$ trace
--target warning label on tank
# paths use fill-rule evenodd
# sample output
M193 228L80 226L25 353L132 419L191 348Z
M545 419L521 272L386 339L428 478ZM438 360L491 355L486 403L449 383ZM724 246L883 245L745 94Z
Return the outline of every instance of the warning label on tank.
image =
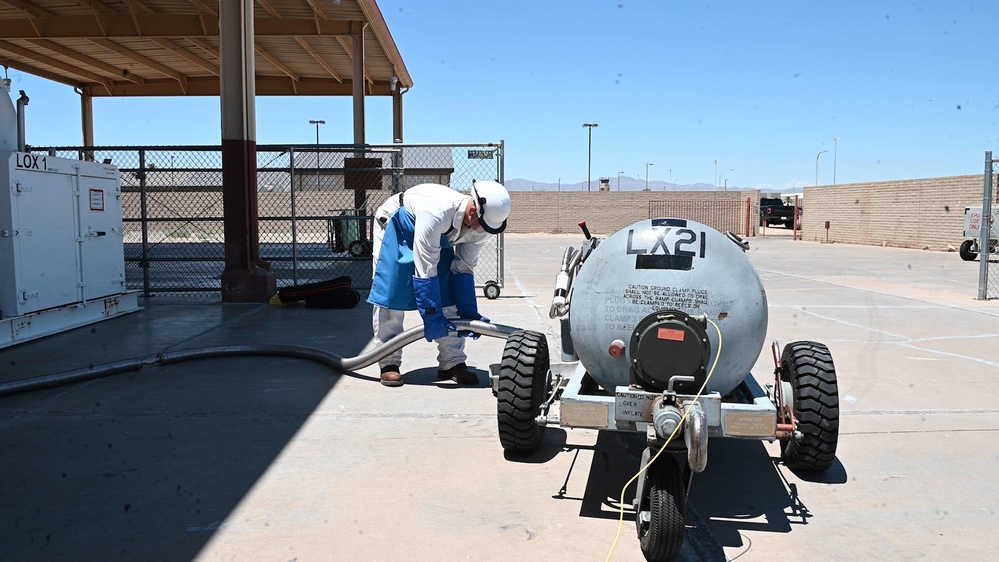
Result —
M668 309L691 310L697 309L708 304L708 290L690 287L673 287L636 284L629 284L623 295L623 301L636 305L649 306L659 309Z
M679 341L684 341L686 332L679 329L659 328L658 331L657 337L662 340Z

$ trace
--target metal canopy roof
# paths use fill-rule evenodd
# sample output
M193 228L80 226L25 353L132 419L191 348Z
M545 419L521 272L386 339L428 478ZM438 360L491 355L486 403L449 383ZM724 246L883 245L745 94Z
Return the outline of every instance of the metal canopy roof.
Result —
M219 0L155 0L147 3L133 0L0 0L0 64L74 87L94 97L137 96L220 95ZM352 36L364 32L365 95L392 95L392 76L398 79L397 89L412 87L411 78L375 0L255 0L256 95L353 95Z

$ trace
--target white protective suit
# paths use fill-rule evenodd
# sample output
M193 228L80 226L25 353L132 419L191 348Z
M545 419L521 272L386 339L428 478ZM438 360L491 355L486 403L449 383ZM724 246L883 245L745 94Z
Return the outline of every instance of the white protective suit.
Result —
M427 278L438 276L438 263L441 251L441 236L445 234L454 249L454 258L450 270L455 273L473 273L482 245L493 235L468 228L462 224L465 210L471 197L443 185L433 184L421 184L410 188L402 194L404 210L414 218L413 259L416 277ZM404 331L405 312L373 305L372 322L375 346L381 345ZM377 268L387 221L400 207L400 195L393 195L374 212L373 263ZM444 337L437 340L439 369L446 370L466 361L463 337ZM380 368L390 365L401 366L402 349L379 361ZM443 309L445 316L457 317L456 306L448 306Z

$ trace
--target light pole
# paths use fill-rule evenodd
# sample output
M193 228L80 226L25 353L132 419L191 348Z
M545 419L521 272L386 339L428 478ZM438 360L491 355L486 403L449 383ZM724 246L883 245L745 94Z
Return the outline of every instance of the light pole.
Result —
M717 172L718 164L718 159L714 160L714 174L715 172L714 178L715 178L714 182L714 186L717 187L718 181L718 170Z
M587 191L591 191L591 177L590 175L591 171L592 149L592 129L599 126L597 123L584 123L582 126L588 129L588 162Z
M654 163L646 163L645 191L649 191L648 180L649 166L654 165Z
M617 183L617 190L620 191L620 180L621 174L623 174L624 173L620 171L618 172Z
M800 180L794 180L792 184L792 192L796 187L795 183L800 183Z
M719 174L718 177L718 181L721 181L722 179L721 175L722 176L729 171L734 171L734 169L727 169ZM727 184L726 182L724 191L725 189L727 192Z
M317 183L316 190L319 191L320 189L320 168L319 155L320 137L320 133L319 129L320 125L325 125L325 120L310 120L309 123L316 126L316 144L317 148L316 153L317 179Z
M836 185L836 166L838 141L841 139L838 137L833 138L834 144L834 166L833 185Z
M818 166L819 158L823 153L827 153L829 151L827 150L822 150L817 154L816 158L816 162L815 169L816 167L815 178L815 184L817 187L818 183Z
M561 178L558 178L558 191L560 194L561 188Z
M672 175L672 171L670 167L669 169L669 178L670 184L674 185L673 186L673 190L675 191L675 184L673 184ZM665 192L665 188L664 186L664 190Z

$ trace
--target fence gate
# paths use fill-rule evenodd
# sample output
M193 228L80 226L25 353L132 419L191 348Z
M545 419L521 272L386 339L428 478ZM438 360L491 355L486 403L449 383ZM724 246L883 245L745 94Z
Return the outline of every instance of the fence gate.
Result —
M371 243L373 212L387 197L420 183L439 183L468 193L474 180L504 181L503 141L495 144L436 144L257 146L257 178L260 255L276 275L278 287L329 280L347 274L358 289L370 288L372 273ZM64 157L113 162L121 171L124 239L127 289L142 291L144 295L182 295L220 298L224 256L221 147L215 146L32 148L36 151ZM475 275L480 285L503 286L503 238L499 234L484 246Z

